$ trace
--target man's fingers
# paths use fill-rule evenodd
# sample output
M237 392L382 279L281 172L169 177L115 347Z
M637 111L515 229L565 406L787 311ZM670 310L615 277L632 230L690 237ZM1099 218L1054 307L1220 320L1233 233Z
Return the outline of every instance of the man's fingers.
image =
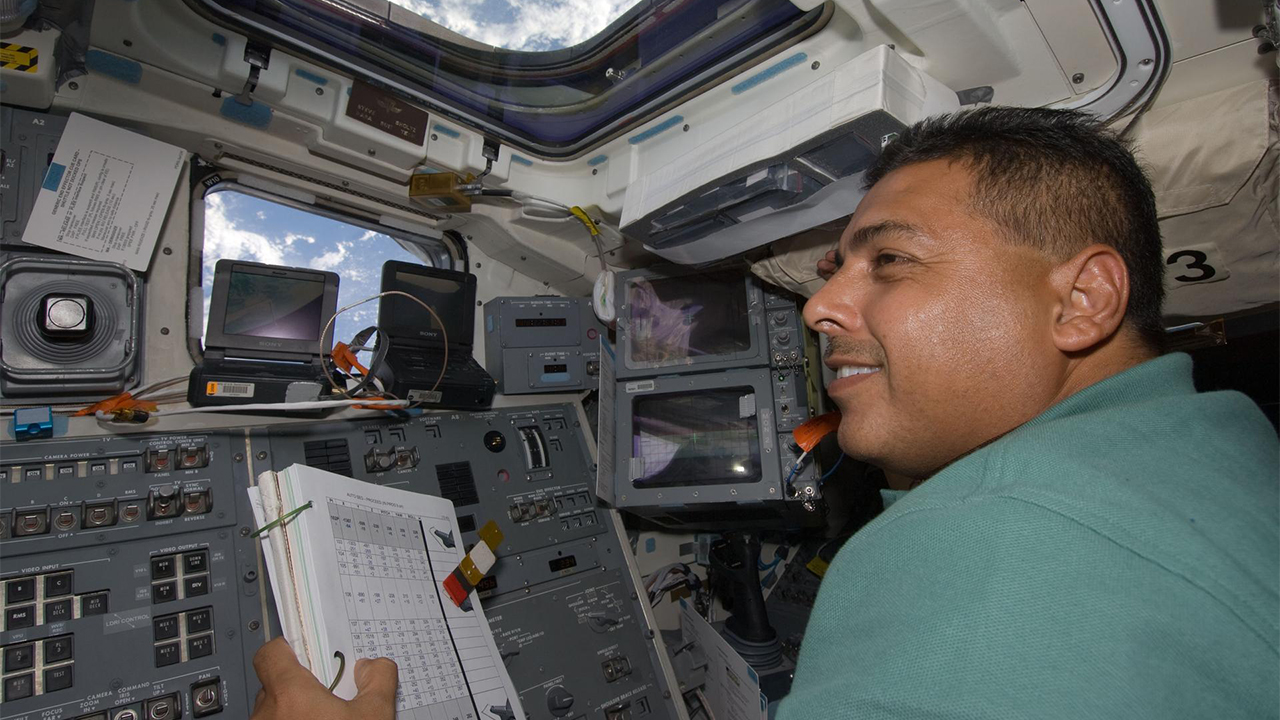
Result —
M398 684L398 668L394 661L387 658L361 659L356 661L354 670L357 693L351 704L358 709L357 716L365 720L392 720L395 715L395 697Z
M269 692L281 690L287 687L305 688L312 685L320 685L314 675L299 663L292 647L282 638L278 637L263 645L254 656L253 665L265 691Z
M816 270L819 276L825 279L830 279L837 269L836 262L836 250L829 250L825 256L816 263Z

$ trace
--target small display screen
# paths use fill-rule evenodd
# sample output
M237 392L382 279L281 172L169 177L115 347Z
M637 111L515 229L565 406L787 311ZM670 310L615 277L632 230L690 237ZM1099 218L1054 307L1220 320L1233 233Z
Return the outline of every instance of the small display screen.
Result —
M284 277L248 272L232 271L229 279L223 328L223 334L296 340L318 340L326 318L321 318L325 282L320 276L315 280L296 277Z
M755 483L763 478L754 389L748 386L723 389L639 396L634 399L632 409L632 443L631 478L635 487L693 486L736 483Z
M558 572L572 568L576 566L576 557L572 555L552 559L548 564L551 572Z
M689 276L634 281L630 284L627 297L629 318L630 347L629 358L632 364L644 366L674 364L702 357L730 355L750 350L751 338L745 282L739 273L715 272Z
M568 372L568 368L567 364L550 364L548 365L544 365L544 373L563 373Z
M517 318L515 321L515 326L520 328L531 327L567 327L567 318L562 317L552 318L540 318Z
M443 323L450 344L470 344L473 330L468 321L474 311L470 306L472 301L463 282L396 270L393 284L384 283L383 290L400 290L416 297L431 307ZM444 342L440 324L423 306L407 298L393 295L382 298L378 324L388 328L391 336L439 341Z

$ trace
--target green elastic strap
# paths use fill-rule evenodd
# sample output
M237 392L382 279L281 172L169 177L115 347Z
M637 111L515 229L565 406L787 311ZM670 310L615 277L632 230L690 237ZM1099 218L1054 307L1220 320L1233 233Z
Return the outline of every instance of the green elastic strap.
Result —
M334 655L339 661L339 667L336 676L328 688L329 692L333 692L339 683L343 675L345 668L345 657L343 653L339 651L335 651Z
M274 521L268 523L251 534L250 538L256 538L274 528L284 524L307 509L313 506L313 501L308 501L307 503L297 508L282 515Z

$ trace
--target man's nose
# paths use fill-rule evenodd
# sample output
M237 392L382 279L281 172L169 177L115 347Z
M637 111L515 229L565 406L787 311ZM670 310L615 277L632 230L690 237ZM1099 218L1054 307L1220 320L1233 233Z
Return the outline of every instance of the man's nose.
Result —
M862 328L863 323L860 305L863 296L859 284L846 274L837 273L823 285L823 287L808 300L803 309L803 316L807 326L817 332L830 335L857 331Z

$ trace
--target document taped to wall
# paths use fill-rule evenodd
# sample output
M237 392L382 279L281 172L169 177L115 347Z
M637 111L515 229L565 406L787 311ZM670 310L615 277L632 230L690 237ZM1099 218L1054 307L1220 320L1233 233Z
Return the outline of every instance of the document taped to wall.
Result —
M24 242L91 259L121 263L134 270L146 271L187 156L185 150L73 112L70 117L47 172L23 237Z

